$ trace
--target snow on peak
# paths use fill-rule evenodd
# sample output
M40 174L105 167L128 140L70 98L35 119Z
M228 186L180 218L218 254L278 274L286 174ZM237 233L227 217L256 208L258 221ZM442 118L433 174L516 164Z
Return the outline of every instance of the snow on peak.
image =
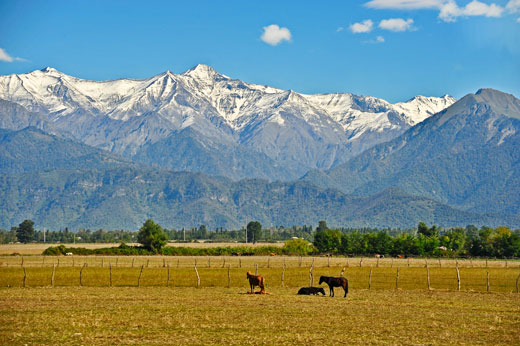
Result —
M197 64L196 66L190 69L182 74L184 76L188 76L197 79L205 80L226 79L230 79L230 78L218 72L211 67L207 65L201 64Z

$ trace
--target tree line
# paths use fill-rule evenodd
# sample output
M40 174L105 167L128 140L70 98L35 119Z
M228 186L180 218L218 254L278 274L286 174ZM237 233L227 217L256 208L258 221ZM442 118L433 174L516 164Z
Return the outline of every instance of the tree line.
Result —
M404 230L378 229L329 228L325 221L320 221L315 230L310 226L294 226L290 228L279 227L264 229L258 221L251 221L244 229L231 231L220 229L209 231L204 225L188 230L165 229L149 218L137 232L118 230L109 231L101 230L96 231L84 230L72 232L67 229L54 232L35 231L33 221L25 220L16 227L12 227L10 231L0 230L0 243L17 242L53 242L80 243L91 242L138 242L146 249L154 253L160 252L168 240L189 241L200 239L218 241L246 241L253 243L261 241L299 239L288 244L294 248L294 253L348 255L388 255L461 257L466 256L495 257L520 257L520 230L511 230L506 227L491 228L484 226L479 229L473 225L444 229L434 225L430 227L421 221L415 229Z

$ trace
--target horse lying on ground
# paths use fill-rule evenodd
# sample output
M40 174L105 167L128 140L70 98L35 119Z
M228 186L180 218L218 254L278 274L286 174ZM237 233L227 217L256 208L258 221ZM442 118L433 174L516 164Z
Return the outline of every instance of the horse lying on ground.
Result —
M321 276L320 279L319 284L321 284L324 282L328 284L330 291L330 292L329 296L334 297L334 287L341 287L343 288L345 292L344 297L347 297L348 289L348 281L346 278L342 277L335 277Z
M323 288L321 287L301 287L297 294L300 295L318 295L318 293L320 293L325 296L325 292Z
M265 278L259 275L254 275L250 272L248 270L247 274L247 278L249 281L252 295L254 292L254 288L255 286L259 286L261 294L265 294Z

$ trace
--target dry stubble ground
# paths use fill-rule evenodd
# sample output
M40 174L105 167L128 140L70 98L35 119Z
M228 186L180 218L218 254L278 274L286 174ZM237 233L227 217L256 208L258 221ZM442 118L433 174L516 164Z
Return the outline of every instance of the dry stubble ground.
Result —
M101 345L124 344L228 345L261 344L328 344L465 345L518 345L520 341L520 296L516 294L439 291L352 290L347 300L338 295L334 298L295 295L295 288L272 288L266 296L245 294L247 287L241 288L207 288L125 287L103 288L99 287L13 288L0 290L0 339L2 344L97 344Z

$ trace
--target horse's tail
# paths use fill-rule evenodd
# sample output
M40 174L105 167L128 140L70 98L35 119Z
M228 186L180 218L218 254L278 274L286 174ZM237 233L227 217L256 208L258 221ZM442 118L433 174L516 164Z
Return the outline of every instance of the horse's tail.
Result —
M266 291L265 290L265 279L262 277L260 277L259 284L260 287L262 292Z
M348 283L348 279L345 278L345 284L344 289L345 287L345 292L348 293L348 285L349 287Z

